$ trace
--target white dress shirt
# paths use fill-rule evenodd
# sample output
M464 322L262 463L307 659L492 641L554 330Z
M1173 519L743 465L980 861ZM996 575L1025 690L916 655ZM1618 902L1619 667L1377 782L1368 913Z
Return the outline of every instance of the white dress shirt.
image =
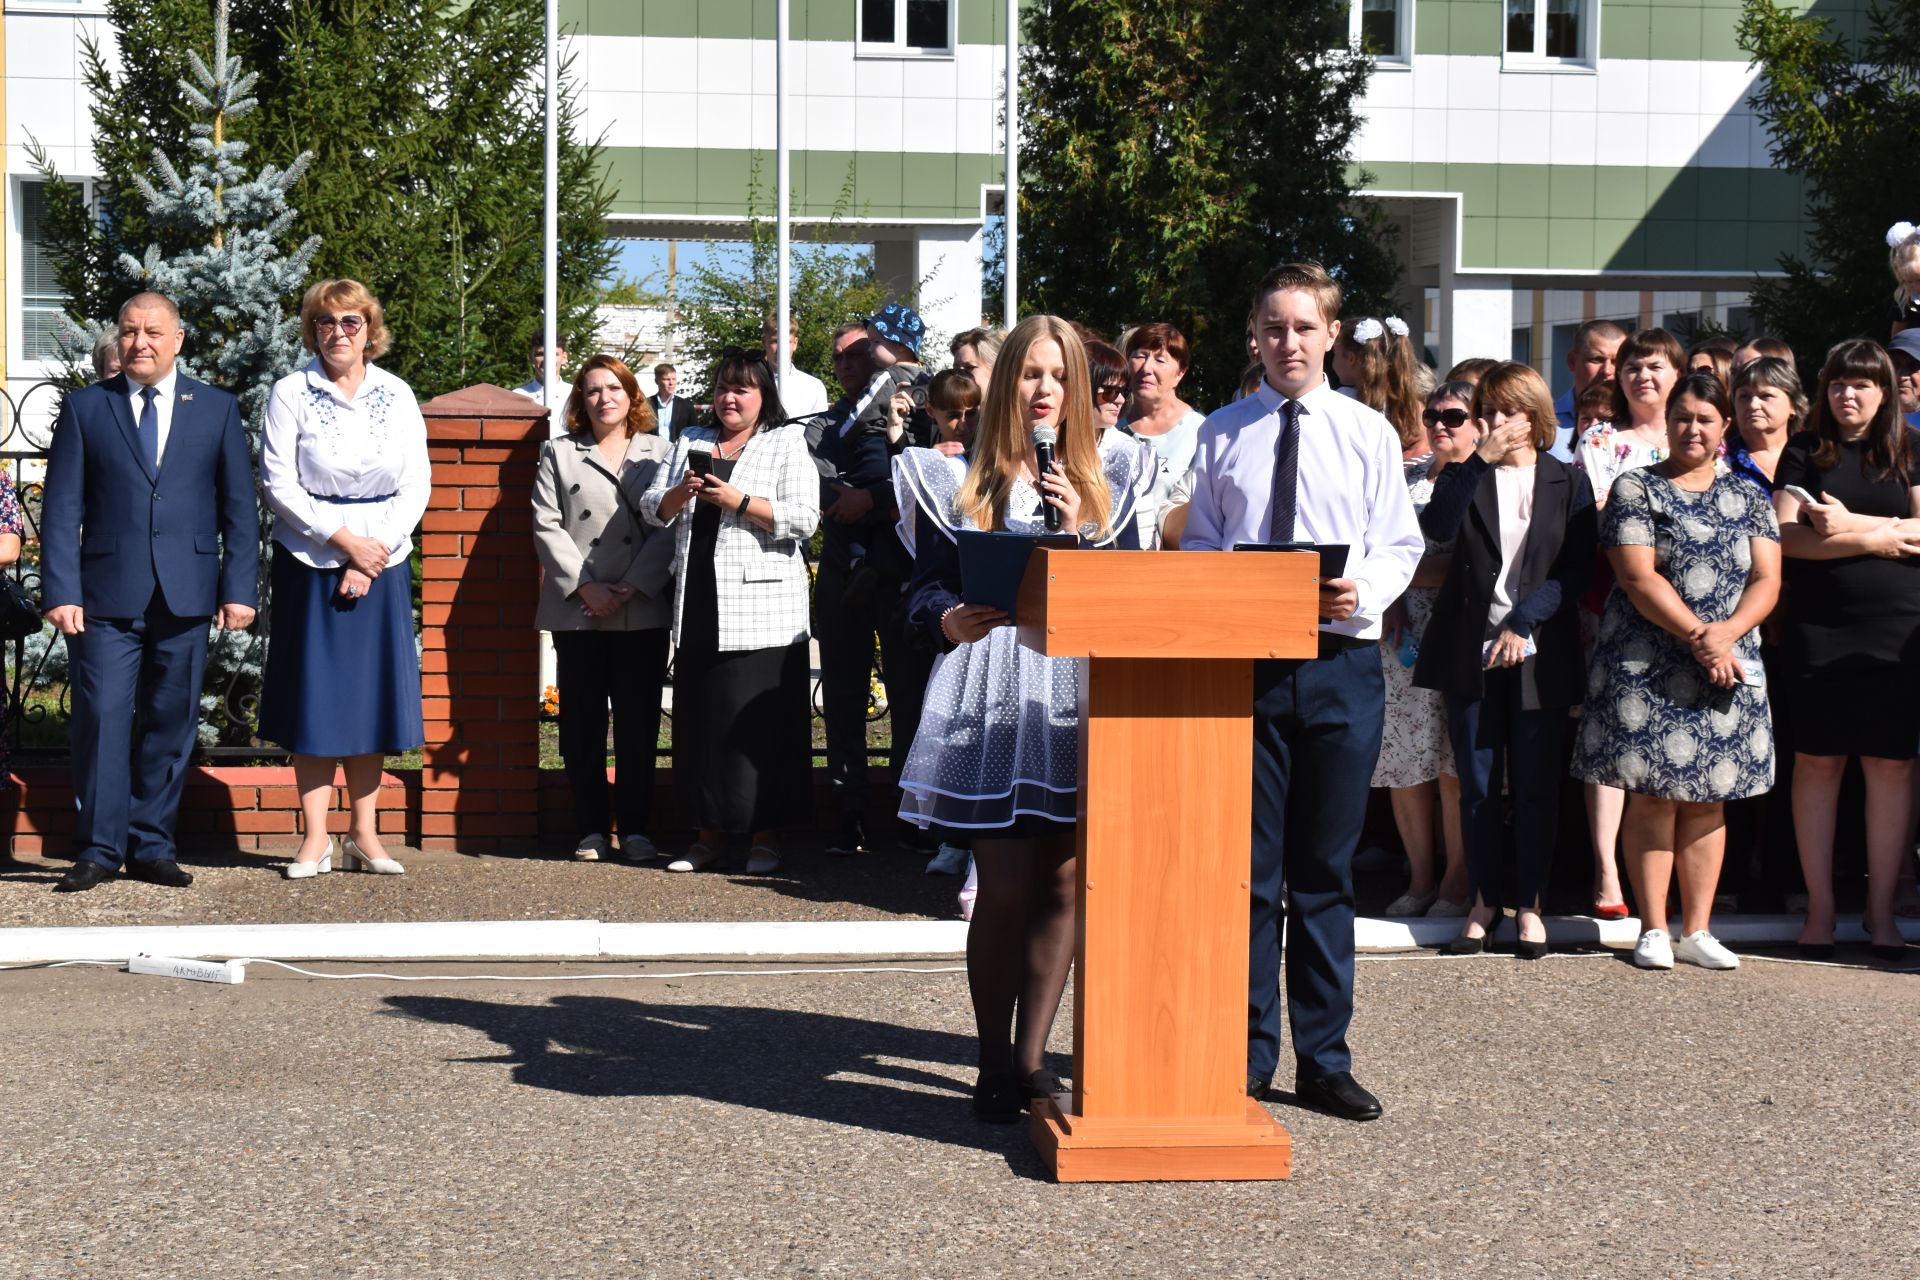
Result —
M794 366L779 387L781 403L788 419L826 412L831 402L822 381Z
M1321 630L1363 639L1379 638L1381 614L1407 589L1425 546L1404 478L1401 449L1392 426L1382 414L1331 389L1324 381L1298 399L1301 406L1295 540L1350 548L1344 576L1355 583L1358 599L1356 614L1344 622L1323 623ZM1215 411L1201 429L1190 476L1192 493L1181 550L1230 550L1237 544L1270 541L1271 493L1285 397L1263 381L1254 394Z
M260 468L265 497L275 516L274 539L305 564L326 570L347 564L347 557L328 541L342 527L359 536L376 538L388 547L392 563L405 558L412 551L411 534L423 515L432 489L425 421L407 383L369 363L357 393L349 400L316 360L273 384L266 413ZM339 502L331 499L384 497L380 502Z
M166 447L170 434L178 375L178 364L171 366L166 375L153 385L157 393L153 402L157 414L158 428L155 453L156 468L164 459ZM127 379L132 420L137 430L144 408L144 401L141 393L144 385L129 375Z

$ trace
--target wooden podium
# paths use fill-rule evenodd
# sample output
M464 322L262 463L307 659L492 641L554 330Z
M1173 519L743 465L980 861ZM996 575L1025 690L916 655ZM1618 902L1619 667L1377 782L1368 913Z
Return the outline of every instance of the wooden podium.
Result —
M1290 1174L1291 1146L1287 1131L1245 1094L1251 850L1253 660L1316 656L1318 558L1310 553L1125 552L1038 549L1022 582L1017 613L1019 642L1048 656L1083 658L1073 1092L1070 1111L1044 1099L1032 1107L1031 1138L1059 1181L1216 1180L1281 1179Z

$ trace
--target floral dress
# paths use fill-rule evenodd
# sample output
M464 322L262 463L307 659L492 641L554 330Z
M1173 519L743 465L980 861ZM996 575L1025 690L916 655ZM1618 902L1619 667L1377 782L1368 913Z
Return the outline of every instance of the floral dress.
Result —
M1403 662L1399 651L1382 643L1380 650L1385 686L1385 716L1381 751L1371 781L1371 786L1394 788L1416 786L1456 772L1442 695L1437 691L1415 688L1411 663ZM1415 652L1431 616L1438 588L1409 587L1401 598L1408 616L1408 630L1415 641L1409 652ZM1405 477L1416 513L1423 509L1431 498L1433 483L1429 475L1433 455L1429 453L1404 462ZM1426 540L1426 555L1450 553L1453 544Z
M10 754L13 737L15 709L12 700L12 691L6 682L0 680L0 710L4 710L4 719L0 721L0 791L11 789L13 784L10 768ZM10 476L4 469L0 469L0 534L9 533L24 537L25 527L17 492Z
M1766 684L1740 683L1730 690L1714 687L1684 641L1644 617L1617 584L1608 595L1590 668L1585 708L1570 769L1575 778L1669 800L1708 804L1764 794L1774 780L1774 744ZM1767 496L1745 478L1721 472L1705 492L1687 492L1653 469L1637 469L1619 477L1601 519L1601 546L1652 546L1657 569L1699 619L1712 623L1732 617L1749 582L1752 539L1779 540L1778 526ZM1757 627L1735 641L1733 654L1754 672L1760 673L1760 635Z
M1615 480L1626 472L1664 461L1670 451L1666 444L1648 445L1635 431L1617 431L1611 423L1599 423L1580 439L1572 466L1587 475L1593 486L1596 502L1604 505Z

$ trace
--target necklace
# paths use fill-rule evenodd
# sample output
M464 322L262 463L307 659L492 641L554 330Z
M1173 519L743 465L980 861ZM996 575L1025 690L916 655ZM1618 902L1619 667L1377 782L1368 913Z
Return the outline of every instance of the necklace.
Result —
M738 458L755 433L755 429L750 429L743 434L737 447L733 449L732 453L728 453L724 444L716 439L714 453L723 460L733 460Z

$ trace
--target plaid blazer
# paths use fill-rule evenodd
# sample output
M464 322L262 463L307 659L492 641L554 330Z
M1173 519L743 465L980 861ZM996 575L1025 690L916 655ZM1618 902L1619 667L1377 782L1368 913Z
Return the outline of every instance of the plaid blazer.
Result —
M808 637L809 587L802 549L819 524L819 477L807 450L803 428L796 424L758 431L745 445L729 481L744 493L771 502L774 526L771 532L732 511L722 512L715 552L719 649L724 652L784 646ZM651 523L675 528L673 633L676 646L681 638L687 562L692 535L693 503L682 509L672 521L661 521L658 510L667 490L683 481L690 452L712 452L718 435L711 427L692 427L676 442L669 464L659 470L641 500L642 515Z

